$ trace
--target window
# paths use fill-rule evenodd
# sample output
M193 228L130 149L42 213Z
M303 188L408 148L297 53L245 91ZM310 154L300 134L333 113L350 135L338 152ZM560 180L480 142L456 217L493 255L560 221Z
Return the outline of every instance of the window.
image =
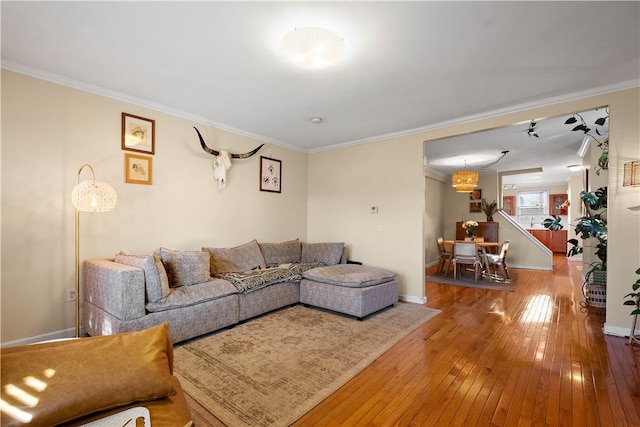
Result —
M548 215L549 210L548 207L548 190L529 190L527 191L520 191L517 193L518 201L517 206L518 216L541 216Z

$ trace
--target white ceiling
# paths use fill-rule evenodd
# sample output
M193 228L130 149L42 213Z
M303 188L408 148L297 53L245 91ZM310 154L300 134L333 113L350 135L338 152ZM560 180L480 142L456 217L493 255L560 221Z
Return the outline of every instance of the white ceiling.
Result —
M301 151L308 152L375 140L383 136L401 135L475 117L491 112L508 111L559 99L637 86L640 79L640 2L161 2L1 2L2 67L113 97ZM296 69L279 55L278 46L283 35L297 26L323 26L343 35L347 51L335 66L319 70ZM318 126L310 122L311 117L322 117L324 122ZM535 160L542 150L527 154ZM234 150L218 140L221 149Z
M567 166L574 165L582 165L583 161L578 152L586 135L581 131L571 130L583 120L589 128L590 148L598 151L597 145L608 137L608 107L593 110L535 121L535 132L539 137L529 136L530 122L515 124L511 126L427 142L425 146L426 168L448 176L467 165L468 169L478 170L481 175L500 172L505 173L540 168L543 172L504 174L502 184L513 184L519 187L530 187L556 185L566 185L569 177L575 175L582 175L582 170L572 171ZM601 126L595 125L598 118L606 118L605 124ZM577 118L578 123L564 124L571 117ZM502 157L504 150L509 152Z

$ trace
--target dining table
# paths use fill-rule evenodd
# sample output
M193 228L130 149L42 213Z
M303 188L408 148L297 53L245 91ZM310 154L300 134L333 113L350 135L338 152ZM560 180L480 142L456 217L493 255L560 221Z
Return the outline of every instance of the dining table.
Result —
M503 244L502 242L488 241L481 241L453 240L445 240L444 243L445 249L452 254L451 257L455 259L454 242L475 243L479 253L482 271L482 276L489 278L490 282L492 275L486 261L486 254L489 253L496 254L500 253Z
M494 253L498 252L502 244L501 242L481 241L476 241L477 248L485 248L489 252ZM469 242L464 240L444 240L445 249L449 252L453 252L453 247L455 242Z

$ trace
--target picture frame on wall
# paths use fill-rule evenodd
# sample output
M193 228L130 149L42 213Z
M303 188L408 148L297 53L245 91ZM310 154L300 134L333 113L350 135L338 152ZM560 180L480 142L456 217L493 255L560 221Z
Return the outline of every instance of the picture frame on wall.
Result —
M281 161L279 160L262 156L260 158L260 191L281 193Z
M125 156L125 183L152 185L152 157L126 153Z
M150 119L122 112L122 130L121 147L123 150L139 152L154 155L155 153L155 121Z
M481 201L482 199L482 189L475 189L471 191L469 195L469 200L472 201Z
M472 213L478 213L482 212L481 203L481 201L471 201L469 204L469 212Z

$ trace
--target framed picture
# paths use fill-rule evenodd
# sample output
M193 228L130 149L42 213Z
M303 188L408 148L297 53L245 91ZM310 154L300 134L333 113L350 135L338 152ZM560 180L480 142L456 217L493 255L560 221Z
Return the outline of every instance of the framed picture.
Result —
M152 185L152 158L150 157L126 153L125 156L125 182L127 183Z
M480 189L476 189L472 191L471 191L469 195L469 200L472 201L481 201L482 199L482 190Z
M482 212L481 205L481 201L471 201L469 205L469 212L474 213L478 213Z
M122 149L125 150L145 153L153 155L155 152L155 121L126 113L122 113Z
M261 156L260 159L260 191L264 191L281 193L281 161L279 160Z

